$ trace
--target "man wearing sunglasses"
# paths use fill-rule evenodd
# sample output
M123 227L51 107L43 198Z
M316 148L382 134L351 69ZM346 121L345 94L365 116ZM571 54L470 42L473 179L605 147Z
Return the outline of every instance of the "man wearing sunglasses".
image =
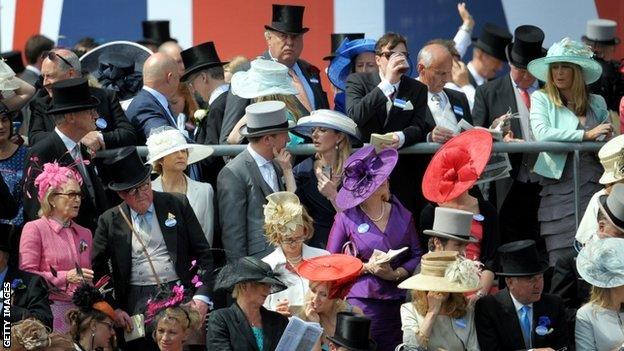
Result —
M346 91L346 106L348 116L355 121L362 135L362 140L369 140L372 133L382 134L391 133L393 141L385 146L397 149L406 146L425 141L426 136L430 131L425 124L427 104L427 86L409 76L410 62L406 39L402 35L390 32L382 36L377 42L375 48L378 72L362 73L353 73L347 78ZM391 174L390 182L392 189L403 204L417 217L425 203L420 184L427 162L414 155L401 155L396 170Z
M43 87L30 104L31 116L28 134L30 146L34 145L42 141L49 135L54 132L55 126L54 118L48 111L53 99L53 93L52 84L73 78L82 77L81 64L75 53L65 49L56 49L42 53L42 65ZM99 103L96 107L97 115L100 119L95 130L88 132L80 142L93 152L103 149L112 148L135 144L136 138L134 129L125 116L115 92L111 90L89 87L90 93L98 99Z

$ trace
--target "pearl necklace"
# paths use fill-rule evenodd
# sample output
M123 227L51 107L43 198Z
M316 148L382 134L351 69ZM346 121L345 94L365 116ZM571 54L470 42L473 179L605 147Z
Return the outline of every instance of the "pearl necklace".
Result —
M386 205L384 202L382 205L381 215L377 218L374 218L369 214L366 212L362 206L362 205L359 206L362 211L374 222L378 222L381 221L385 214L385 211Z

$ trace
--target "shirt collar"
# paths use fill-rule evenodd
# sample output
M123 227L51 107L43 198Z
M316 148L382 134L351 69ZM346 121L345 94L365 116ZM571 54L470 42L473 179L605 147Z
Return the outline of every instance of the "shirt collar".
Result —
M248 144L247 149L250 154L258 166L260 168L271 162L272 161L266 159L258 153Z
M39 76L41 75L41 70L36 67L32 65L28 65L24 68L35 73Z
M143 88L145 90L157 99L157 100L166 110L169 105L168 101L165 95L164 95L158 91L150 87L144 85Z
M151 220L151 216L153 215L154 211L154 207L153 202L148 208L145 214L144 215L147 220ZM139 219L138 218L140 214L132 209L133 208L130 208L130 212L133 220L135 221Z
M61 232L61 230L65 228L64 224L51 217L45 217L51 229L57 234ZM74 224L74 222L70 220L68 226L66 227L72 227Z
M227 84L223 84L214 89L209 98L208 104L210 105L222 94L228 91L229 89L229 85Z
M525 305L516 300L512 293L510 291L510 295L515 308L515 311L518 312L525 306L529 306L532 310L533 304L534 303L531 303L527 305Z
M472 63L473 62L469 62L467 65L468 70L469 70L478 86L479 85L481 85L486 82L486 78L482 76L477 72Z
M534 81L527 89L528 92L532 92L538 89L538 86L539 88L537 77ZM511 76L511 72L510 74L510 78L512 83L513 88L520 89L517 84Z
M63 133L56 127L55 126L55 131L61 139L64 144L68 150L69 151L71 152L74 149L77 144L76 142L67 136Z
M400 79L399 82L398 82L394 84L391 85L395 88L395 92L398 92L399 87L400 83ZM385 80L385 79L381 72L382 71L378 71L379 76L382 82L383 81Z
M0 273L0 282L4 282L5 279L8 272L8 264L6 268L5 266L5 269L1 272Z

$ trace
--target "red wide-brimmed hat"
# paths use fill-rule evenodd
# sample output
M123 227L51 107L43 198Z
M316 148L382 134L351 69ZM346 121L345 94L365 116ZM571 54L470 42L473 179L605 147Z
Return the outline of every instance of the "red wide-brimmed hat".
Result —
M448 141L435 153L426 170L423 178L422 189L424 197L431 202L442 203L452 200L471 188L479 178L490 158L493 143L491 134L485 129L473 129L464 132Z
M332 282L328 298L333 299L340 299L344 298L357 278L360 274L363 264L361 260L353 256L342 254L332 254L330 255L320 256L307 260L300 264L297 270L298 274L310 281L321 282Z

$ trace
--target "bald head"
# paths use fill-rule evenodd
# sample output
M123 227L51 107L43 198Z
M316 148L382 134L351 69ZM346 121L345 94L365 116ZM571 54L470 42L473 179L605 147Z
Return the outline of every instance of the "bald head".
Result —
M181 56L182 47L178 43L170 41L163 43L159 48L157 52L165 54L172 58L178 66L179 74L182 75L184 71L184 65Z
M148 58L144 64L143 69L143 80L145 85L160 92L168 98L174 95L178 88L180 77L177 64L171 57L163 53L155 53Z
M453 59L449 50L444 46L440 44L430 44L422 48L418 55L418 62L417 66L419 74L419 79L428 86L428 90L433 93L441 92L444 86L452 77L452 71Z

